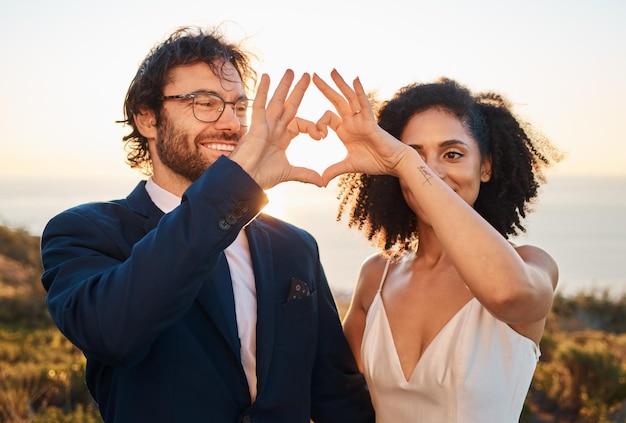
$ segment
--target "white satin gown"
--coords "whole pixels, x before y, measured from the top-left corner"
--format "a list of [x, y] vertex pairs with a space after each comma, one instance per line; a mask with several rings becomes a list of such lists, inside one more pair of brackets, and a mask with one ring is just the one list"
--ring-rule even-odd
[[369, 387], [376, 414], [376, 423], [501, 423], [518, 422], [540, 354], [539, 347], [531, 340], [519, 334], [506, 324], [496, 319], [473, 297], [448, 321], [424, 352], [408, 380], [404, 376], [396, 350], [382, 299], [381, 292], [389, 264], [387, 264], [379, 289], [368, 311], [361, 350], [364, 373]]

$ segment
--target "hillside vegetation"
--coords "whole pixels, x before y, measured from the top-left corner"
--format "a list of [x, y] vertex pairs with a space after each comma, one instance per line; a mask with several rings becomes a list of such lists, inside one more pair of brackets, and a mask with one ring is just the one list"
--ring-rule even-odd
[[[83, 355], [59, 333], [52, 323], [45, 306], [45, 294], [39, 279], [42, 270], [39, 253], [39, 239], [23, 230], [0, 226], [0, 422], [83, 423], [101, 422], [96, 406], [87, 391], [84, 382], [85, 361]], [[557, 296], [541, 345], [542, 355], [525, 406], [521, 421], [531, 423], [563, 422], [582, 423], [626, 422], [626, 296], [611, 299], [605, 292], [567, 297]], [[337, 295], [338, 306], [341, 313], [346, 312], [347, 298]]]

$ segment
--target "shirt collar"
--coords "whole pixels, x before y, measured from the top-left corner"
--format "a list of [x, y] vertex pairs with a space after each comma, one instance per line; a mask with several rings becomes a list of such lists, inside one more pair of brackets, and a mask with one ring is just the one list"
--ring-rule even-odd
[[159, 209], [165, 213], [168, 213], [175, 209], [181, 202], [181, 198], [173, 194], [159, 186], [155, 183], [151, 177], [147, 181], [145, 187], [148, 194], [151, 199]]

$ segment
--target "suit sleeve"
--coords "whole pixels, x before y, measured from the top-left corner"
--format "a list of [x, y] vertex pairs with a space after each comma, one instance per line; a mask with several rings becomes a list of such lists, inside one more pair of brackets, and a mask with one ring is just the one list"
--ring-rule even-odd
[[256, 216], [267, 201], [264, 191], [234, 162], [222, 156], [185, 192], [181, 205], [161, 219], [155, 229], [145, 233], [146, 216], [140, 216], [120, 203], [103, 203], [80, 206], [61, 213], [48, 223], [42, 236], [43, 284], [47, 291], [47, 306], [56, 325], [80, 349], [106, 363], [131, 367], [143, 357], [154, 339], [189, 309], [206, 277], [216, 264], [219, 254], [234, 240], [241, 229]]

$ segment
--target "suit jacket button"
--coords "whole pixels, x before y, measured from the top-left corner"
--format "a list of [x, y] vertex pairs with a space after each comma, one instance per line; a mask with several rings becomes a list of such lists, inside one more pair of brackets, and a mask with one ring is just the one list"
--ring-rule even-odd
[[232, 213], [228, 213], [225, 218], [225, 221], [229, 224], [231, 225], [236, 223], [237, 221], [237, 217]]
[[244, 211], [240, 208], [237, 205], [232, 211], [233, 214], [238, 218], [242, 217], [244, 213]]
[[222, 231], [227, 231], [232, 226], [228, 223], [227, 223], [225, 219], [220, 219], [219, 223], [218, 224], [219, 229], [224, 230]]
[[242, 210], [243, 214], [244, 213], [248, 212], [249, 208], [248, 203], [245, 201], [240, 201], [237, 203], [237, 207]]

